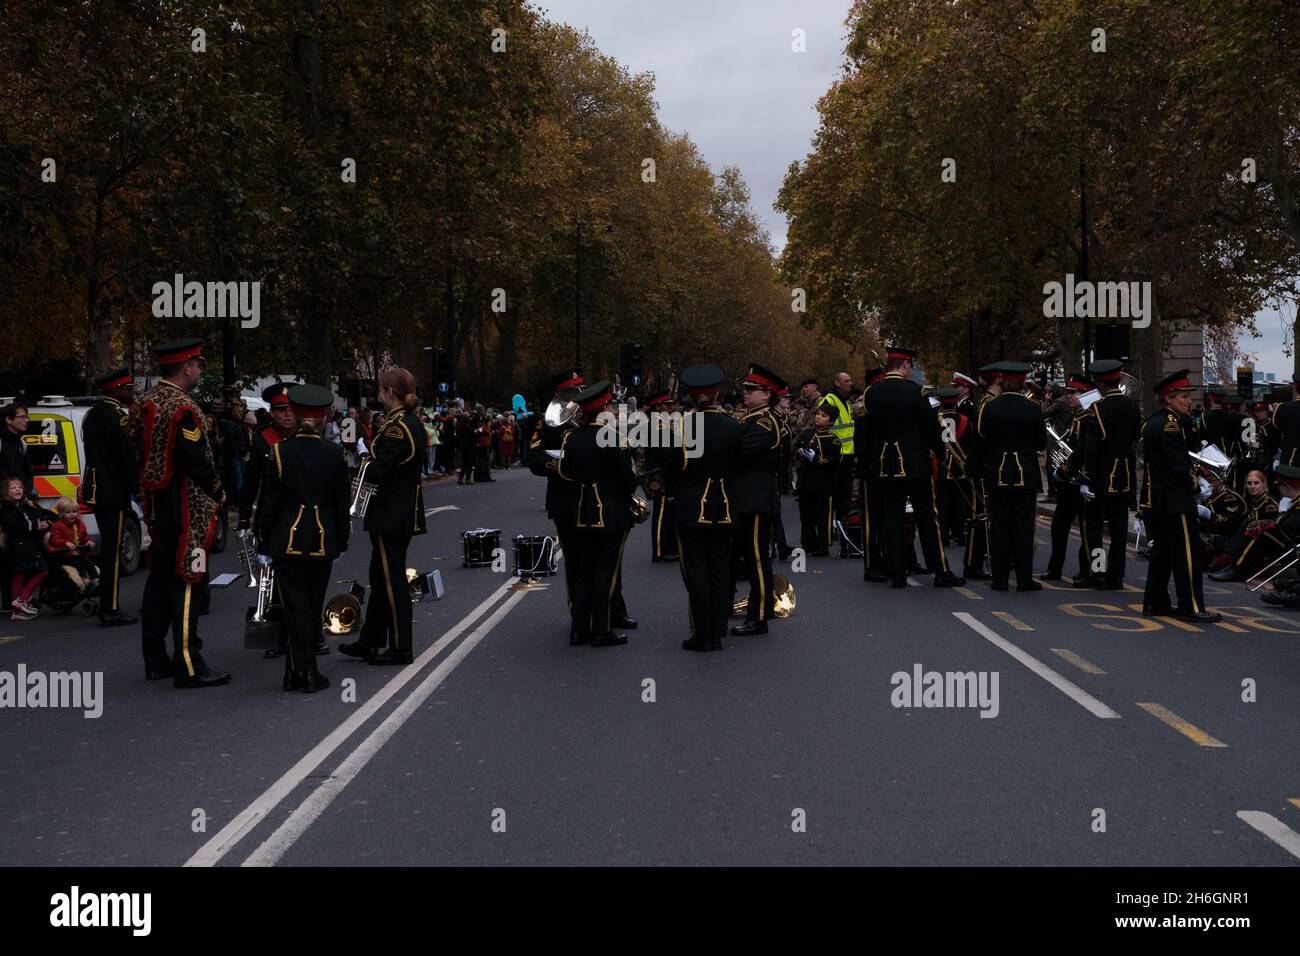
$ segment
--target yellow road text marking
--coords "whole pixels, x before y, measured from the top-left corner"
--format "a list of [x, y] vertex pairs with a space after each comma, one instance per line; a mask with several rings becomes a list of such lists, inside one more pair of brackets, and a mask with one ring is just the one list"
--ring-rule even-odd
[[993, 611], [994, 616], [999, 618], [1010, 625], [1017, 630], [1022, 631], [1034, 631], [1035, 628], [1021, 621], [1008, 612], [1004, 611]]
[[1068, 649], [1058, 648], [1051, 648], [1052, 652], [1086, 673], [1096, 675], [1104, 675], [1105, 672], [1093, 664]]
[[1207, 747], [1226, 748], [1228, 745], [1218, 740], [1157, 703], [1138, 702], [1138, 706], [1201, 746]]

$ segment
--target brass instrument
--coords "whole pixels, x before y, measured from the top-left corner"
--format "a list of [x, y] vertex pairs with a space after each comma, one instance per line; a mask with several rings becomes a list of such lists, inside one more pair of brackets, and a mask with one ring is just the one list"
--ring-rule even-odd
[[1022, 388], [1021, 394], [1030, 399], [1036, 401], [1041, 402], [1043, 398], [1043, 390], [1036, 380], [1028, 379]]
[[1195, 464], [1206, 469], [1216, 476], [1221, 481], [1226, 481], [1228, 475], [1236, 464], [1236, 458], [1230, 458], [1220, 449], [1216, 445], [1203, 441], [1200, 451], [1189, 452], [1189, 456]]
[[[1256, 592], [1269, 584], [1278, 577], [1300, 562], [1300, 545], [1287, 537], [1289, 548], [1254, 575], [1246, 582], [1249, 591]], [[1270, 529], [1281, 533], [1286, 536], [1274, 523]]]
[[543, 418], [544, 423], [551, 426], [560, 426], [570, 422], [580, 407], [576, 402], [569, 399], [557, 397], [550, 402], [544, 411]]
[[1064, 437], [1059, 434], [1051, 424], [1046, 424], [1046, 432], [1054, 447], [1048, 453], [1049, 464], [1059, 472], [1064, 473], [1069, 460], [1075, 452], [1067, 442]]
[[255, 536], [251, 530], [246, 529], [238, 533], [239, 547], [239, 559], [242, 570], [248, 577], [247, 588], [254, 588], [258, 586], [258, 566]]
[[406, 568], [406, 577], [411, 604], [421, 603], [425, 596], [431, 595], [435, 600], [440, 600], [444, 597], [445, 593], [440, 570], [435, 570], [422, 574], [414, 568]]
[[[796, 597], [795, 588], [785, 576], [778, 572], [773, 573], [773, 613], [778, 618], [788, 618], [794, 613], [796, 605]], [[743, 614], [747, 611], [748, 597], [739, 598], [733, 603], [732, 614]]]
[[362, 459], [357, 473], [352, 482], [352, 499], [349, 509], [350, 517], [364, 518], [371, 498], [377, 490], [377, 484], [365, 480], [367, 471], [373, 461], [367, 454]]
[[632, 513], [632, 517], [635, 524], [640, 524], [647, 520], [650, 516], [651, 512], [650, 506], [646, 499], [637, 494], [631, 495], [630, 504]]
[[322, 630], [332, 635], [342, 635], [354, 633], [360, 628], [362, 621], [361, 605], [364, 599], [365, 588], [354, 581], [349, 590], [332, 596], [328, 601], [323, 612]]
[[269, 557], [262, 555], [256, 555], [258, 570], [256, 603], [248, 622], [261, 624], [269, 621], [269, 611], [273, 595], [275, 575], [273, 563]]

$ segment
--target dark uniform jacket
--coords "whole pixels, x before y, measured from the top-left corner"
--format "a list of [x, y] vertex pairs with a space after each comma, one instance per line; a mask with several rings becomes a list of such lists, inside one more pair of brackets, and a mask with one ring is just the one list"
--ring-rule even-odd
[[299, 433], [273, 445], [263, 480], [257, 515], [257, 533], [260, 551], [273, 557], [313, 560], [334, 560], [347, 548], [350, 530], [351, 484], [346, 454], [341, 447], [310, 432]]
[[777, 473], [785, 431], [769, 406], [761, 406], [745, 413], [740, 420], [743, 429], [741, 460], [732, 481], [727, 484], [732, 506], [737, 514], [772, 515], [777, 499]]
[[1300, 398], [1278, 404], [1274, 409], [1271, 421], [1277, 435], [1273, 438], [1280, 456], [1280, 464], [1300, 465]]
[[1104, 390], [1103, 397], [1092, 405], [1082, 423], [1082, 430], [1086, 433], [1084, 460], [1081, 476], [1094, 494], [1124, 495], [1132, 499], [1137, 487], [1135, 446], [1141, 431], [1141, 419], [1139, 406], [1117, 388]]
[[556, 458], [546, 452], [561, 450], [566, 435], [576, 429], [572, 423], [558, 426], [549, 425], [542, 422], [534, 431], [529, 443], [528, 465], [531, 473], [547, 478], [545, 505], [548, 517], [555, 521], [574, 522], [577, 512], [578, 489], [566, 470], [566, 464], [562, 458]]
[[720, 406], [685, 413], [683, 420], [692, 419], [698, 456], [688, 457], [686, 447], [649, 450], [648, 457], [652, 468], [660, 470], [665, 476], [669, 496], [674, 499], [674, 515], [678, 526], [731, 527], [740, 514], [730, 496], [732, 477], [741, 460], [744, 426], [729, 416]]
[[1189, 436], [1189, 451], [1200, 451], [1200, 440], [1215, 445], [1228, 456], [1243, 460], [1246, 451], [1242, 438], [1245, 415], [1223, 408], [1215, 408], [1203, 413], [1199, 441], [1193, 436]]
[[623, 532], [632, 528], [631, 498], [637, 485], [630, 450], [613, 446], [600, 447], [600, 437], [604, 424], [598, 420], [579, 428], [570, 430], [565, 434], [562, 445], [564, 473], [570, 477], [577, 489], [575, 527], [590, 531]]
[[1215, 535], [1232, 536], [1242, 527], [1247, 516], [1247, 506], [1243, 498], [1227, 485], [1220, 485], [1219, 489], [1209, 499], [1205, 504], [1211, 512], [1211, 518], [1203, 519], [1202, 526], [1204, 530]]
[[1243, 496], [1245, 507], [1246, 522], [1270, 518], [1278, 514], [1279, 509], [1277, 501], [1266, 491], [1254, 496]]
[[1017, 392], [1006, 392], [989, 401], [981, 408], [976, 429], [982, 442], [981, 456], [982, 474], [988, 491], [1026, 490], [1036, 492], [1042, 487], [1037, 453], [1046, 447], [1047, 437], [1039, 404]]
[[939, 481], [960, 481], [970, 477], [968, 466], [974, 438], [974, 429], [966, 415], [958, 407], [941, 410], [938, 414], [941, 433], [948, 427], [955, 439], [946, 444], [946, 452], [940, 464], [938, 477]]
[[868, 479], [932, 479], [931, 451], [941, 457], [945, 450], [938, 418], [916, 382], [905, 379], [899, 372], [891, 372], [869, 388], [865, 395], [861, 434], [865, 436], [866, 444], [857, 446], [861, 476]]
[[841, 457], [841, 442], [828, 428], [823, 430], [807, 429], [800, 435], [796, 447], [800, 449], [810, 449], [814, 456], [809, 460], [800, 457], [801, 473], [799, 484], [799, 493], [815, 497], [828, 497], [834, 494], [836, 476]]
[[272, 423], [257, 431], [253, 436], [249, 458], [245, 473], [239, 509], [240, 526], [247, 526], [260, 493], [261, 485], [270, 462], [273, 447], [286, 438]]
[[1189, 436], [1194, 430], [1194, 425], [1189, 417], [1180, 416], [1168, 409], [1160, 409], [1146, 420], [1142, 432], [1143, 452], [1146, 479], [1142, 506], [1155, 513], [1180, 514], [1196, 510], [1199, 483], [1194, 473], [1189, 455]]
[[138, 492], [138, 481], [136, 455], [127, 431], [128, 411], [121, 403], [110, 397], [88, 410], [82, 424], [86, 463], [81, 489], [83, 504], [105, 511], [123, 511], [129, 509], [132, 496]]
[[426, 527], [421, 482], [422, 471], [427, 451], [427, 433], [413, 410], [401, 409], [388, 419], [371, 444], [371, 461], [364, 480], [375, 484], [376, 490], [370, 500], [364, 520], [365, 532], [408, 537], [425, 533]]

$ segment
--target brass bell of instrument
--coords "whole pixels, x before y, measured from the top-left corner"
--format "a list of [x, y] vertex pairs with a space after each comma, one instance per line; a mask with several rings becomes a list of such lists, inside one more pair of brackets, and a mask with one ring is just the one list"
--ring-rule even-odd
[[361, 625], [361, 606], [356, 596], [345, 591], [330, 598], [323, 611], [322, 630], [332, 635], [344, 635], [356, 632]]
[[[796, 594], [794, 586], [785, 576], [778, 572], [773, 573], [773, 613], [776, 618], [788, 618], [794, 613], [796, 606]], [[732, 614], [742, 614], [746, 612], [748, 604], [748, 596], [739, 598], [733, 603]]]
[[632, 515], [635, 524], [641, 524], [649, 518], [651, 513], [650, 505], [645, 499], [638, 495], [633, 495], [630, 500]]

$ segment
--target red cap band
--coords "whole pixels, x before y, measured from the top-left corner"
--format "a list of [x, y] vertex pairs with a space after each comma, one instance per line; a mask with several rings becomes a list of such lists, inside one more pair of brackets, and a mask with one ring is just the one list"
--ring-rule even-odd
[[[282, 392], [275, 395], [269, 400], [269, 404], [273, 407], [280, 407], [289, 405], [290, 401], [286, 393]], [[297, 415], [297, 410], [300, 406], [294, 405], [295, 413]]]
[[317, 406], [301, 405], [296, 403], [292, 403], [292, 408], [294, 415], [300, 418], [316, 418], [323, 417], [326, 413], [330, 406]]
[[564, 381], [555, 387], [555, 393], [574, 387], [584, 385], [584, 379], [579, 375]]
[[1164, 396], [1175, 390], [1187, 388], [1191, 387], [1190, 379], [1185, 378], [1179, 378], [1161, 387], [1158, 394]]
[[132, 375], [128, 374], [124, 376], [102, 383], [100, 387], [102, 391], [106, 392], [127, 385], [134, 385], [134, 379]]
[[750, 372], [744, 380], [745, 384], [757, 385], [770, 391], [776, 391], [776, 386], [774, 382], [761, 374], [757, 372]]
[[1002, 371], [1001, 378], [1005, 381], [1012, 384], [1023, 383], [1026, 379], [1028, 373], [1022, 372], [1012, 372]]
[[888, 350], [887, 353], [887, 358], [890, 360], [897, 360], [910, 359], [914, 356], [907, 352]]
[[1094, 373], [1098, 381], [1109, 382], [1119, 381], [1122, 376], [1122, 370], [1117, 370], [1112, 373]]
[[200, 344], [171, 353], [159, 354], [157, 360], [160, 365], [168, 365], [179, 364], [195, 358], [203, 358], [202, 353], [202, 345]]
[[594, 411], [603, 407], [612, 400], [612, 391], [605, 391], [600, 395], [580, 405], [581, 409], [585, 412]]

